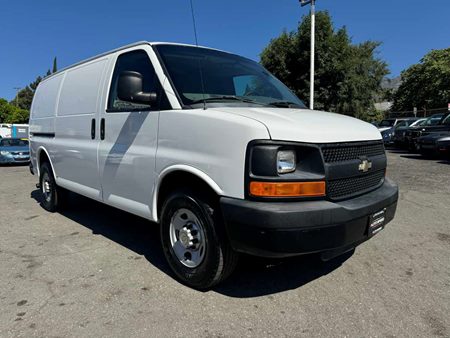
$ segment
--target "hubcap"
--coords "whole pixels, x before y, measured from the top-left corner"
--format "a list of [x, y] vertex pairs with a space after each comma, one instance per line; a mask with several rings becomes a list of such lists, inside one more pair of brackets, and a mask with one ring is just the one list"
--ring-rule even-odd
[[174, 253], [178, 260], [184, 265], [190, 268], [194, 268], [201, 264], [204, 258], [206, 246], [204, 232], [202, 224], [193, 212], [188, 209], [181, 208], [174, 213], [171, 220], [169, 232], [171, 245]]
[[49, 202], [51, 199], [52, 194], [51, 189], [51, 183], [49, 177], [47, 173], [44, 173], [43, 175], [42, 184], [42, 188], [41, 186], [42, 192], [46, 201]]

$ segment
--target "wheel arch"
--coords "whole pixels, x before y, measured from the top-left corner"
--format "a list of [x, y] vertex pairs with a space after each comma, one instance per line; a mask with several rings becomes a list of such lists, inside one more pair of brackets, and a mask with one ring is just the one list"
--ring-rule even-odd
[[40, 167], [42, 163], [42, 162], [47, 161], [49, 162], [52, 172], [53, 175], [55, 179], [55, 181], [57, 177], [54, 168], [51, 158], [46, 148], [42, 146], [40, 146], [36, 152], [37, 156], [36, 155], [37, 169], [38, 177], [40, 177]]
[[224, 193], [221, 187], [210, 177], [205, 173], [197, 168], [186, 165], [174, 165], [163, 170], [160, 174], [155, 184], [152, 206], [152, 213], [154, 222], [159, 222], [159, 217], [164, 199], [168, 192], [172, 191], [180, 182], [185, 182], [186, 179], [191, 179], [189, 184], [184, 185], [180, 185], [180, 187], [185, 187], [190, 185], [194, 182], [201, 185], [201, 188], [205, 188], [211, 193], [213, 193], [217, 196], [222, 196]]

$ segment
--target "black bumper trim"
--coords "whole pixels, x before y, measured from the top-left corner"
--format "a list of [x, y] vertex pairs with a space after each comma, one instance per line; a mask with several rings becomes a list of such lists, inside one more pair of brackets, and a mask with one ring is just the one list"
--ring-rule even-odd
[[32, 136], [39, 137], [54, 138], [55, 137], [55, 133], [53, 132], [30, 132], [31, 137]]
[[259, 202], [222, 197], [220, 201], [225, 223], [232, 247], [237, 251], [265, 257], [281, 257], [333, 250], [354, 244], [356, 246], [369, 238], [367, 230], [370, 215], [381, 210], [385, 209], [385, 225], [394, 218], [398, 197], [398, 187], [387, 178], [384, 184], [376, 190], [361, 196], [348, 200], [338, 202], [322, 201], [287, 202], [278, 203], [264, 202]]

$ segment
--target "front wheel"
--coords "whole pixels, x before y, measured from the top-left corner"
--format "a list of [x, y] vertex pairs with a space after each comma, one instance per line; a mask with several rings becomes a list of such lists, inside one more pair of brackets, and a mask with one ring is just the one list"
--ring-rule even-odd
[[180, 280], [189, 286], [199, 289], [207, 289], [217, 284], [230, 275], [236, 265], [238, 256], [232, 249], [226, 237], [222, 219], [218, 206], [204, 198], [189, 191], [180, 191], [169, 196], [164, 204], [160, 223], [161, 229], [161, 241], [165, 256], [170, 266]]

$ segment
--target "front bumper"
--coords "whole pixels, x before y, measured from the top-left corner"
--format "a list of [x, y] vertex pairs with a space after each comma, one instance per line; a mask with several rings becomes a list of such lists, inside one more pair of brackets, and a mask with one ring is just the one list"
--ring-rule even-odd
[[383, 141], [385, 145], [390, 145], [394, 144], [394, 141], [392, 136], [388, 136], [387, 134], [387, 136], [383, 135]]
[[440, 140], [438, 141], [437, 142], [436, 147], [440, 154], [449, 156], [450, 158], [450, 140]]
[[396, 132], [394, 137], [392, 138], [394, 143], [394, 144], [402, 146], [406, 144], [407, 142], [406, 137], [406, 133], [404, 132]]
[[263, 257], [284, 257], [317, 252], [345, 252], [348, 248], [352, 248], [370, 238], [368, 229], [369, 219], [371, 215], [385, 208], [385, 224], [394, 219], [398, 197], [398, 187], [391, 181], [386, 179], [384, 184], [379, 188], [369, 193], [346, 201], [332, 202], [323, 200], [317, 201], [291, 202], [259, 202], [222, 197], [220, 201], [227, 231], [233, 249], [237, 251]]
[[28, 163], [30, 162], [30, 158], [28, 155], [27, 157], [23, 156], [19, 157], [15, 156], [9, 156], [1, 155], [0, 158], [0, 164], [15, 164]]

